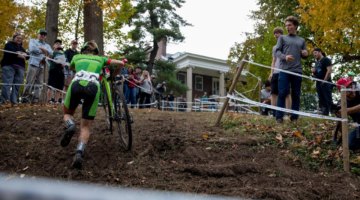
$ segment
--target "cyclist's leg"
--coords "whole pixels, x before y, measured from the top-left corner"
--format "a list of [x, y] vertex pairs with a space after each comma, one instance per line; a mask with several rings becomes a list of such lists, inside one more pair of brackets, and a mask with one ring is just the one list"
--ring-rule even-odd
[[68, 90], [66, 94], [64, 105], [64, 115], [63, 119], [65, 123], [65, 130], [63, 135], [61, 139], [61, 146], [65, 147], [66, 146], [70, 143], [71, 139], [74, 134], [76, 130], [76, 126], [74, 120], [73, 121], [73, 116], [81, 98], [80, 91], [81, 93], [81, 87], [78, 82], [74, 82], [72, 83], [71, 83]]
[[93, 121], [95, 117], [99, 99], [100, 95], [100, 86], [93, 83], [90, 83], [85, 87], [83, 95], [84, 100], [82, 112], [81, 128], [79, 137], [79, 141], [77, 147], [75, 156], [72, 165], [75, 169], [76, 168], [80, 169], [82, 166], [84, 151], [89, 139], [90, 135], [90, 125]]

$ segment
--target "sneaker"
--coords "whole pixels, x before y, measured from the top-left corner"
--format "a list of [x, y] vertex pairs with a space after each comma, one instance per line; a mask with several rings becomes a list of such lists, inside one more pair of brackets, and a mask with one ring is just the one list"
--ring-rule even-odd
[[67, 122], [66, 120], [66, 128], [60, 142], [61, 146], [64, 147], [68, 146], [69, 142], [70, 144], [71, 139], [74, 134], [76, 130], [76, 126], [74, 122], [72, 120], [68, 120]]
[[83, 160], [82, 153], [81, 151], [77, 151], [75, 155], [72, 163], [72, 167], [77, 169], [81, 169], [82, 168], [82, 164]]

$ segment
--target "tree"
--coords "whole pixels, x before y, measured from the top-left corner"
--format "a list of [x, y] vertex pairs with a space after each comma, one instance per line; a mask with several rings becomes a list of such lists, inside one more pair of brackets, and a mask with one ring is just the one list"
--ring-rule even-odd
[[104, 50], [104, 46], [103, 27], [103, 12], [100, 6], [103, 1], [101, 0], [84, 0], [84, 37], [85, 41], [95, 40], [98, 45], [99, 50], [100, 54], [103, 54]]
[[47, 37], [46, 39], [49, 44], [53, 44], [53, 42], [57, 39], [59, 30], [58, 28], [59, 14], [60, 0], [49, 0], [47, 1], [46, 10], [46, 16], [45, 27], [48, 33]]
[[157, 83], [162, 83], [160, 82], [166, 81], [167, 83], [167, 90], [168, 92], [173, 91], [175, 95], [179, 95], [185, 93], [187, 89], [187, 86], [181, 83], [176, 77], [176, 73], [173, 72], [176, 70], [176, 66], [174, 63], [167, 61], [156, 60], [155, 63], [155, 69], [157, 76]]
[[344, 65], [350, 65], [358, 71], [356, 64], [358, 65], [360, 60], [360, 28], [359, 24], [360, 18], [360, 0], [326, 1], [328, 0], [299, 0], [300, 7], [297, 10], [301, 17], [303, 23], [304, 23], [310, 28], [313, 33], [312, 37], [315, 45], [322, 48], [327, 54], [332, 56], [339, 63]]
[[[180, 31], [180, 26], [186, 26], [190, 25], [180, 16], [175, 13], [176, 9], [181, 7], [185, 0], [135, 0], [136, 3], [134, 15], [128, 24], [134, 27], [130, 32], [130, 36], [133, 41], [138, 43], [145, 43], [147, 37], [151, 36], [152, 48], [148, 63], [147, 70], [152, 73], [155, 60], [158, 50], [158, 42], [164, 38], [170, 41], [180, 42], [184, 40], [184, 37]], [[141, 44], [139, 44], [139, 46], [144, 46]]]
[[[248, 55], [250, 60], [269, 66], [271, 65], [272, 57], [272, 48], [276, 43], [273, 34], [273, 29], [278, 26], [283, 27], [286, 16], [293, 15], [299, 17], [299, 14], [295, 12], [299, 5], [298, 0], [281, 0], [277, 1], [269, 0], [258, 0], [259, 10], [253, 11], [250, 17], [256, 21], [254, 33], [246, 33], [246, 40], [242, 43], [236, 43], [230, 50], [228, 58], [229, 63], [233, 66], [235, 66], [239, 59], [245, 57], [243, 56]], [[269, 77], [270, 69], [250, 65], [249, 71], [262, 79], [262, 83]], [[311, 44], [311, 33], [305, 24], [300, 24], [299, 31], [299, 35], [307, 40], [307, 42]], [[239, 87], [239, 91], [247, 91], [255, 87], [257, 80], [249, 77], [247, 80], [247, 85]], [[303, 61], [304, 70], [304, 74], [310, 74], [310, 65], [307, 61]], [[304, 81], [303, 88], [304, 90], [309, 91], [311, 83], [310, 81]], [[259, 95], [255, 94], [250, 97], [255, 98]]]

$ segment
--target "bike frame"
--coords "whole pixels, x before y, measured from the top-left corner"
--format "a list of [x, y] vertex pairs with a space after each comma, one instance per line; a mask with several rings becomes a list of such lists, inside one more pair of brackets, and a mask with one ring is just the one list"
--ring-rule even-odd
[[112, 98], [112, 95], [110, 83], [105, 77], [102, 77], [102, 82], [105, 87], [106, 92], [109, 104], [110, 104], [110, 109], [111, 107], [110, 113], [111, 117], [114, 117], [115, 113], [115, 109]]

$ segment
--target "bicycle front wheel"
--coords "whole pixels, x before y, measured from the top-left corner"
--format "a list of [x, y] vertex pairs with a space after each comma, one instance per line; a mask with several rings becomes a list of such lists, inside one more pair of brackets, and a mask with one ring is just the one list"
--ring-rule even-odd
[[114, 129], [118, 134], [120, 138], [120, 143], [123, 149], [127, 151], [131, 150], [132, 146], [132, 129], [131, 127], [132, 119], [129, 112], [124, 95], [121, 89], [117, 88], [114, 95], [115, 116], [114, 121]]

